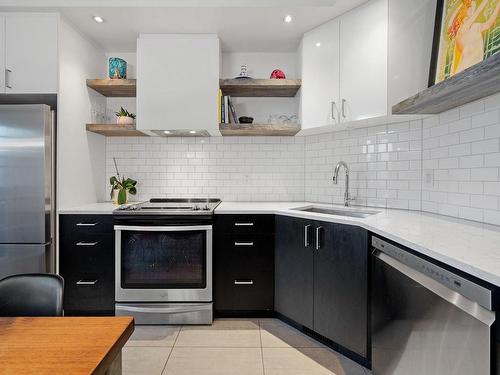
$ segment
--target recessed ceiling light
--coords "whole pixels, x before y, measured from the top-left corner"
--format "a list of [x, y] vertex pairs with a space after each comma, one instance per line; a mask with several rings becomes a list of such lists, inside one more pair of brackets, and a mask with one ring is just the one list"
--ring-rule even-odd
[[165, 130], [164, 133], [165, 134], [170, 134], [171, 132], [169, 130]]
[[292, 16], [290, 15], [286, 15], [284, 18], [284, 22], [287, 23], [293, 22], [292, 21]]
[[320, 47], [321, 45], [320, 41], [319, 43], [318, 41], [315, 45], [316, 47]]
[[93, 20], [98, 23], [103, 23], [104, 21], [104, 19], [102, 17], [98, 16], [93, 16]]
[[196, 131], [192, 130], [190, 130], [189, 133], [192, 134], [196, 134]]

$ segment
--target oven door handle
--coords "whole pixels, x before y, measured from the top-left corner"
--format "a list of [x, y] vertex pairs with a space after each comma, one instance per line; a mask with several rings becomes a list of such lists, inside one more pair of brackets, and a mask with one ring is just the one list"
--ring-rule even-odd
[[123, 311], [143, 313], [179, 313], [208, 310], [212, 308], [211, 304], [205, 304], [184, 306], [174, 307], [170, 306], [166, 307], [147, 307], [124, 305], [120, 304], [116, 304], [116, 308]]
[[165, 232], [196, 231], [203, 231], [212, 230], [212, 225], [184, 226], [137, 226], [117, 225], [114, 226], [115, 231], [136, 231], [159, 232]]
[[472, 301], [455, 291], [450, 289], [444, 285], [404, 264], [390, 256], [377, 250], [376, 250], [371, 253], [376, 258], [414, 281], [438, 296], [447, 302], [455, 306], [464, 312], [480, 321], [484, 324], [490, 326], [495, 322], [495, 313]]

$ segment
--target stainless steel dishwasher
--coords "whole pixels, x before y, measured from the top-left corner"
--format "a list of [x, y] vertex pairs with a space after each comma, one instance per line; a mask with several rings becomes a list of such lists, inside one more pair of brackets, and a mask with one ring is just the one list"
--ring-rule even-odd
[[492, 289], [478, 284], [434, 264], [377, 237], [372, 237], [373, 256], [372, 261], [372, 363], [374, 375], [490, 375], [492, 371], [492, 326], [495, 320], [495, 314], [492, 310]]

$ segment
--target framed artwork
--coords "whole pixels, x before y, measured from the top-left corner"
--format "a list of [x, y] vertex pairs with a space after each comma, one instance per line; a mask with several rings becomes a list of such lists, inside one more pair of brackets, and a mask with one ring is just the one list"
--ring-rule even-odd
[[500, 0], [437, 0], [437, 7], [429, 82], [429, 86], [436, 84], [478, 63], [495, 54], [500, 52]]

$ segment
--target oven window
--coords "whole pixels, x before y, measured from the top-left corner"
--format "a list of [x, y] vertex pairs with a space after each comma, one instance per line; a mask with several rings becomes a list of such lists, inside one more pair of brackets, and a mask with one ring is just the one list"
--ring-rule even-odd
[[135, 289], [201, 289], [206, 287], [206, 231], [157, 232], [135, 231], [121, 231], [121, 238], [121, 284], [122, 288]]

